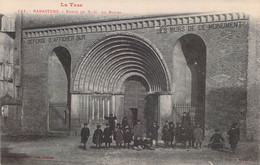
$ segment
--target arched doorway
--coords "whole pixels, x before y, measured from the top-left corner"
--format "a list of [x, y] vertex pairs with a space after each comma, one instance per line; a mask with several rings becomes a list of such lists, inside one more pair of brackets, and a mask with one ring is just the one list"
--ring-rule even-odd
[[174, 109], [176, 116], [176, 120], [179, 121], [183, 112], [190, 112], [192, 119], [194, 124], [200, 124], [203, 128], [205, 125], [205, 93], [206, 71], [206, 46], [203, 40], [198, 35], [192, 34], [186, 34], [178, 39], [174, 46], [173, 61], [173, 79], [174, 89], [173, 87], [174, 94], [173, 99]]
[[69, 52], [66, 48], [62, 47], [58, 47], [54, 49], [53, 50], [49, 56], [48, 63], [48, 96], [49, 102], [48, 125], [48, 130], [51, 131], [69, 130], [70, 120], [70, 103], [71, 105], [70, 87], [71, 57]]
[[[170, 92], [169, 73], [159, 52], [144, 39], [134, 35], [122, 34], [118, 34], [114, 35], [108, 36], [96, 43], [92, 48], [80, 61], [75, 69], [72, 99], [72, 118], [75, 122], [75, 128], [84, 122], [95, 123], [105, 123], [104, 117], [111, 113], [118, 115], [118, 121], [120, 123], [125, 114], [129, 114], [128, 118], [132, 120], [130, 115], [134, 115], [138, 110], [137, 118], [140, 117], [145, 121], [143, 114], [144, 114], [145, 98], [148, 94], [164, 92]], [[131, 102], [131, 97], [142, 96], [142, 101], [137, 99], [133, 107], [130, 106]], [[129, 93], [135, 91], [133, 95]]]
[[124, 111], [119, 111], [118, 116], [120, 119], [124, 117], [128, 119], [130, 126], [131, 127], [132, 127], [136, 124], [137, 120], [141, 120], [141, 122], [144, 128], [146, 127], [147, 119], [150, 119], [146, 116], [149, 114], [145, 114], [146, 104], [145, 106], [146, 101], [146, 97], [149, 90], [149, 87], [147, 83], [142, 77], [136, 76], [131, 76], [125, 80], [122, 91], [124, 91], [124, 103], [120, 104], [124, 104], [122, 110]]

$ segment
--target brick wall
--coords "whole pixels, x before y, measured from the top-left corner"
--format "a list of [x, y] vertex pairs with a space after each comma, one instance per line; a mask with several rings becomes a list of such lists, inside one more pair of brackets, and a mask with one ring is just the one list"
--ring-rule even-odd
[[[28, 44], [28, 39], [23, 39], [22, 54], [22, 63], [23, 67], [22, 72], [23, 98], [24, 126], [25, 132], [44, 133], [46, 130], [46, 124], [48, 101], [47, 93], [48, 89], [47, 70], [48, 57], [51, 51], [56, 47], [61, 46], [67, 48], [71, 54], [72, 78], [75, 73], [75, 67], [81, 62], [80, 60], [91, 48], [94, 44], [102, 40], [103, 37], [114, 34], [124, 34], [135, 35], [141, 38], [160, 52], [162, 58], [170, 74], [170, 81], [174, 82], [173, 69], [174, 69], [173, 60], [174, 45], [180, 37], [186, 34], [195, 34], [202, 38], [206, 45], [207, 56], [206, 67], [206, 101], [205, 105], [206, 113], [206, 134], [210, 135], [216, 127], [225, 133], [229, 128], [230, 124], [237, 122], [241, 123], [241, 127], [242, 137], [245, 137], [245, 124], [242, 122], [246, 119], [244, 113], [247, 107], [247, 74], [248, 52], [248, 20], [241, 20], [242, 26], [238, 28], [210, 28], [207, 23], [199, 24], [208, 27], [204, 30], [198, 30], [200, 25], [193, 24], [196, 30], [192, 31], [187, 30], [176, 32], [171, 31], [168, 29], [167, 33], [157, 33], [156, 28], [140, 28], [126, 31], [102, 32], [89, 33], [85, 34], [85, 40], [79, 40], [59, 42], [50, 42], [35, 44]], [[183, 25], [187, 29], [189, 25]], [[171, 86], [175, 85], [172, 83]]]

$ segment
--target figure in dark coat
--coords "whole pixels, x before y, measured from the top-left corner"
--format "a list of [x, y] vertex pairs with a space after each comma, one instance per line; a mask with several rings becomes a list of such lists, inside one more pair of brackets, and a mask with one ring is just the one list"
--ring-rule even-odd
[[102, 143], [103, 135], [103, 133], [101, 129], [100, 130], [101, 126], [99, 125], [97, 125], [97, 129], [94, 131], [93, 138], [93, 143], [97, 145], [95, 146], [99, 149]]
[[117, 122], [115, 122], [117, 118], [117, 117], [112, 114], [111, 113], [109, 117], [105, 116], [105, 119], [108, 120], [109, 126], [112, 131], [113, 133], [115, 129], [115, 123]]
[[150, 137], [153, 142], [154, 140], [157, 147], [158, 143], [158, 133], [159, 127], [156, 122], [153, 122], [153, 123], [150, 129]]
[[177, 144], [182, 142], [182, 132], [183, 134], [182, 130], [183, 131], [181, 127], [181, 123], [179, 122], [176, 123], [175, 134], [175, 141], [174, 146], [175, 148]]
[[116, 129], [115, 131], [115, 135], [116, 147], [120, 149], [121, 149], [123, 141], [123, 131], [120, 124], [119, 124]]
[[165, 147], [168, 147], [169, 145], [170, 138], [169, 129], [169, 124], [167, 120], [166, 119], [165, 124], [162, 129], [162, 139], [164, 142]]
[[169, 128], [168, 133], [169, 131], [169, 137], [170, 145], [173, 146], [173, 144], [175, 133], [175, 127], [173, 122], [170, 122], [169, 124]]
[[109, 128], [109, 124], [106, 124], [106, 127], [103, 132], [104, 138], [103, 136], [103, 141], [105, 144], [106, 148], [110, 147], [110, 145], [112, 142], [112, 134], [113, 134], [111, 129]]
[[181, 124], [182, 126], [185, 130], [189, 128], [190, 124], [190, 117], [186, 115], [188, 114], [185, 112], [183, 112], [182, 120]]
[[122, 129], [124, 130], [126, 126], [130, 126], [129, 125], [127, 118], [128, 117], [124, 117], [122, 121]]
[[229, 139], [229, 143], [231, 147], [232, 152], [235, 152], [236, 148], [237, 145], [239, 140], [240, 140], [240, 131], [238, 127], [237, 128], [237, 123], [233, 123], [235, 124], [232, 124], [231, 128], [227, 133]]
[[199, 123], [196, 128], [194, 130], [194, 137], [196, 145], [197, 150], [199, 148], [201, 148], [202, 142], [204, 138], [204, 136], [202, 128], [201, 129]]
[[128, 150], [130, 148], [130, 144], [132, 140], [132, 134], [131, 130], [128, 125], [126, 125], [123, 133], [124, 144], [124, 148], [126, 148], [126, 144], [128, 144]]
[[223, 141], [224, 143], [224, 139], [221, 134], [220, 134], [218, 129], [215, 129], [215, 134], [212, 135], [210, 139], [210, 143], [209, 145], [212, 149], [216, 150], [218, 149], [222, 149], [224, 146]]
[[194, 130], [195, 128], [193, 123], [192, 122], [187, 132], [187, 138], [189, 145], [189, 147], [194, 147], [194, 143], [195, 139], [194, 134]]
[[81, 130], [81, 143], [85, 144], [84, 145], [84, 149], [86, 149], [86, 144], [88, 140], [90, 133], [90, 131], [88, 127], [86, 126], [89, 124], [85, 123], [84, 122], [84, 126]]
[[186, 148], [187, 143], [188, 139], [187, 136], [189, 132], [189, 131], [186, 127], [186, 130], [184, 126], [181, 126], [181, 130], [180, 128], [181, 132], [181, 137], [182, 147], [185, 148]]

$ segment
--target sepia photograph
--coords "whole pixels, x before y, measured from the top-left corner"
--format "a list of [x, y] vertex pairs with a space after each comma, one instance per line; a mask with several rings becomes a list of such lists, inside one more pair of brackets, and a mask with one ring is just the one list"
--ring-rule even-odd
[[237, 1], [185, 0], [160, 0], [127, 1], [111, 0], [107, 1], [81, 0], [36, 0], [14, 1], [1, 0], [0, 5], [0, 96], [1, 122], [0, 127], [1, 165], [68, 165], [72, 164], [97, 165], [208, 165], [259, 165], [260, 83], [260, 2], [256, 0]]

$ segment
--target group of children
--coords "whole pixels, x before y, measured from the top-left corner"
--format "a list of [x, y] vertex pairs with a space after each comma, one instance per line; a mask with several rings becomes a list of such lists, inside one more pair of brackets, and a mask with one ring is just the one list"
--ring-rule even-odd
[[[121, 147], [130, 149], [130, 144], [134, 139], [134, 148], [136, 149], [140, 149], [147, 148], [152, 149], [151, 144], [151, 139], [149, 138], [143, 138], [142, 134], [143, 131], [140, 124], [139, 120], [133, 129], [133, 131], [130, 129], [129, 125], [125, 125], [125, 127], [124, 127], [119, 123], [117, 123], [115, 129], [111, 129], [110, 125], [106, 123], [106, 126], [102, 132], [101, 125], [97, 125], [97, 127], [95, 131], [94, 132], [92, 141], [96, 146], [96, 148], [100, 149], [103, 142], [104, 144], [105, 142], [105, 147], [107, 150], [110, 146], [112, 142], [112, 140], [115, 140], [116, 144], [116, 148], [120, 149], [123, 148]], [[88, 126], [87, 128], [87, 123], [84, 123], [84, 127], [81, 130], [81, 141], [84, 145], [84, 149], [86, 149], [86, 144], [88, 140], [90, 133]], [[124, 146], [121, 145], [124, 144]]]
[[129, 149], [129, 143], [131, 143], [132, 138], [132, 134], [130, 128], [129, 130], [129, 126], [127, 126], [123, 129], [122, 130], [121, 124], [118, 123], [115, 130], [112, 130], [108, 123], [103, 131], [101, 130], [101, 126], [97, 124], [97, 128], [94, 133], [93, 138], [93, 143], [97, 145], [95, 146], [98, 148], [100, 148], [101, 144], [104, 143], [105, 143], [105, 148], [111, 147], [110, 146], [112, 142], [112, 139], [114, 139], [116, 143], [116, 147], [119, 148], [123, 147], [122, 146], [122, 142], [123, 143], [125, 148], [127, 143]]
[[[105, 118], [109, 121], [103, 131], [101, 130], [101, 126], [97, 124], [97, 127], [93, 134], [93, 138], [92, 142], [96, 145], [97, 148], [100, 148], [102, 143], [105, 143], [105, 148], [107, 149], [110, 147], [113, 140], [116, 142], [116, 148], [120, 149], [122, 148], [130, 148], [130, 144], [133, 140], [134, 143], [133, 148], [137, 150], [148, 149], [153, 150], [158, 144], [158, 135], [159, 127], [157, 123], [153, 122], [151, 126], [145, 130], [141, 124], [140, 119], [133, 127], [133, 129], [131, 129], [126, 117], [122, 119], [122, 124], [118, 123], [116, 124], [115, 120], [117, 119], [112, 113], [110, 116]], [[198, 149], [201, 148], [204, 137], [204, 133], [202, 129], [198, 123], [195, 127], [192, 123], [189, 115], [185, 111], [182, 117], [182, 121], [176, 123], [176, 128], [173, 122], [164, 121], [166, 122], [162, 129], [162, 139], [166, 148], [171, 147], [175, 148], [180, 142], [182, 148], [191, 147]], [[213, 149], [217, 149], [222, 146], [221, 142], [225, 141], [224, 140], [220, 133], [219, 135], [219, 130], [215, 130], [216, 133], [211, 137], [210, 142], [210, 147]], [[235, 149], [237, 142], [239, 138], [239, 130], [234, 125], [228, 133], [230, 140], [231, 148]], [[86, 148], [86, 143], [90, 134], [89, 129], [86, 122], [81, 130], [81, 141], [84, 145], [85, 150]]]
[[[164, 142], [165, 147], [175, 147], [180, 143], [182, 148], [191, 147], [199, 149], [201, 147], [204, 137], [203, 129], [202, 129], [198, 123], [196, 127], [192, 124], [189, 114], [187, 116], [186, 112], [184, 112], [182, 118], [182, 122], [176, 122], [176, 128], [173, 122], [171, 122], [165, 121], [165, 124], [162, 129], [162, 139]], [[195, 145], [196, 143], [196, 147]]]

